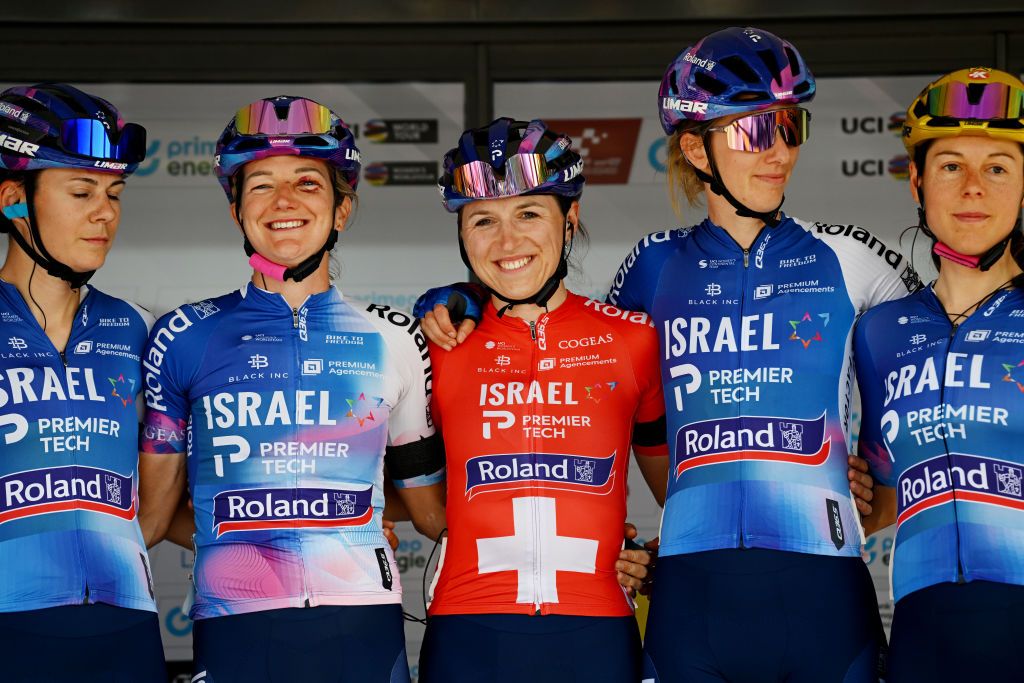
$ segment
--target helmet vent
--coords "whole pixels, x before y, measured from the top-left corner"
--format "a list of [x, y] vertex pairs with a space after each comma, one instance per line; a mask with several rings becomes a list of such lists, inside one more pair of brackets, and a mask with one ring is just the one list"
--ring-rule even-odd
[[993, 119], [987, 121], [988, 128], [993, 128], [1015, 130], [1024, 130], [1024, 123], [1019, 119]]
[[[801, 71], [800, 66], [800, 61], [794, 50], [787, 45], [783, 48], [787, 57], [792, 75], [795, 77], [799, 75]], [[801, 84], [806, 86], [806, 83]]]
[[759, 50], [757, 53], [761, 60], [772, 75], [773, 80], [777, 83], [781, 85], [781, 70], [778, 61], [774, 52], [770, 50]]
[[740, 57], [733, 55], [720, 60], [719, 65], [727, 68], [735, 74], [739, 78], [748, 83], [756, 84], [760, 82], [760, 79], [755, 71]]
[[720, 96], [728, 87], [714, 78], [708, 75], [702, 70], [698, 70], [694, 75], [694, 81], [697, 87], [710, 93], [715, 96]]
[[758, 102], [771, 101], [772, 98], [769, 93], [762, 91], [754, 91], [748, 90], [736, 94], [730, 98], [730, 102]]

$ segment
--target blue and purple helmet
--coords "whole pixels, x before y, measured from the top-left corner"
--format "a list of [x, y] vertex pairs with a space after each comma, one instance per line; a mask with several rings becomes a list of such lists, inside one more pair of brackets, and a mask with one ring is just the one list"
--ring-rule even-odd
[[146, 130], [138, 124], [126, 123], [112, 104], [101, 98], [87, 94], [69, 85], [54, 83], [46, 83], [32, 86], [15, 86], [0, 93], [0, 169], [11, 171], [32, 171], [53, 168], [71, 168], [127, 174], [133, 173], [146, 154]]
[[360, 173], [361, 157], [352, 132], [341, 118], [327, 107], [307, 98], [288, 96], [278, 96], [259, 100], [239, 110], [222, 133], [216, 144], [215, 172], [229, 200], [234, 201], [232, 178], [243, 165], [252, 161], [275, 156], [297, 156], [321, 159], [339, 171], [353, 190], [357, 187]]
[[753, 28], [731, 27], [711, 34], [681, 52], [668, 67], [659, 89], [658, 103], [661, 121], [666, 134], [672, 134], [684, 121], [705, 121], [733, 114], [758, 111], [779, 104], [797, 104], [811, 101], [815, 93], [815, 79], [800, 54], [792, 44], [764, 30]]
[[537, 194], [550, 194], [572, 199], [580, 198], [585, 182], [582, 157], [571, 148], [571, 138], [550, 131], [542, 120], [518, 121], [507, 117], [498, 119], [485, 126], [465, 131], [460, 138], [458, 146], [448, 151], [443, 160], [443, 174], [438, 183], [444, 206], [450, 212], [455, 212], [464, 205], [477, 200]]

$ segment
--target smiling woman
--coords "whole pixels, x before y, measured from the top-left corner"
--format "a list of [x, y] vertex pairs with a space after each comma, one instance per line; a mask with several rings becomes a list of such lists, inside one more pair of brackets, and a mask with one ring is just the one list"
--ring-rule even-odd
[[[444, 159], [445, 174], [439, 181], [446, 210], [458, 213], [458, 240], [465, 261], [489, 292], [478, 331], [449, 353], [434, 344], [433, 415], [444, 435], [448, 478], [447, 500], [449, 529], [434, 582], [420, 669], [422, 683], [509, 683], [530, 680], [637, 681], [640, 671], [639, 637], [631, 602], [622, 590], [640, 583], [623, 572], [629, 559], [642, 579], [648, 555], [640, 550], [623, 550], [627, 469], [632, 449], [657, 501], [662, 501], [667, 473], [664, 412], [656, 364], [656, 335], [645, 315], [632, 315], [569, 292], [564, 284], [571, 245], [581, 238], [580, 201], [584, 184], [583, 163], [568, 137], [549, 130], [543, 122], [501, 118], [484, 127], [468, 130]], [[533, 654], [512, 662], [501, 655], [509, 648]], [[564, 653], [586, 649], [589, 656], [565, 658]]]
[[[410, 317], [383, 306], [352, 303], [330, 284], [328, 255], [352, 213], [361, 159], [350, 129], [331, 109], [306, 98], [282, 96], [257, 101], [238, 111], [217, 142], [216, 169], [254, 272], [243, 289], [199, 304], [183, 306], [157, 323], [146, 364], [147, 408], [139, 463], [146, 483], [140, 516], [149, 543], [164, 537], [195, 547], [194, 653], [197, 679], [221, 680], [334, 682], [340, 679], [378, 683], [408, 683], [398, 566], [382, 529], [384, 465], [417, 529], [433, 540], [443, 531], [443, 455], [427, 408], [431, 373], [423, 339]], [[187, 480], [193, 511], [177, 505]]]

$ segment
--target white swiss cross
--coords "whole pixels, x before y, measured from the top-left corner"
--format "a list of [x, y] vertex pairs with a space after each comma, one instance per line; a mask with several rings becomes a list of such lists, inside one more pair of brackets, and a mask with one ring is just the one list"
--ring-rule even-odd
[[519, 497], [512, 500], [515, 536], [477, 539], [480, 574], [504, 571], [516, 571], [518, 580], [517, 603], [558, 603], [556, 576], [559, 570], [594, 574], [599, 541], [556, 535], [556, 500], [548, 497]]

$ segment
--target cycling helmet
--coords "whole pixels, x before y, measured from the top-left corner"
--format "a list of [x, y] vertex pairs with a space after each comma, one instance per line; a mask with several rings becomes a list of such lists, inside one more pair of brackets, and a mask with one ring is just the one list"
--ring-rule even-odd
[[667, 134], [672, 134], [683, 121], [705, 121], [733, 114], [758, 111], [779, 104], [798, 104], [811, 101], [815, 93], [815, 79], [800, 54], [791, 43], [761, 29], [732, 27], [711, 34], [679, 53], [666, 70], [659, 89], [659, 108], [662, 125]]
[[458, 145], [446, 154], [443, 161], [443, 174], [438, 183], [444, 206], [450, 212], [455, 212], [462, 206], [475, 200], [534, 194], [550, 194], [576, 200], [581, 196], [585, 180], [582, 174], [583, 160], [572, 148], [569, 136], [553, 133], [542, 120], [516, 121], [510, 118], [499, 118], [485, 126], [465, 131], [460, 138]]

